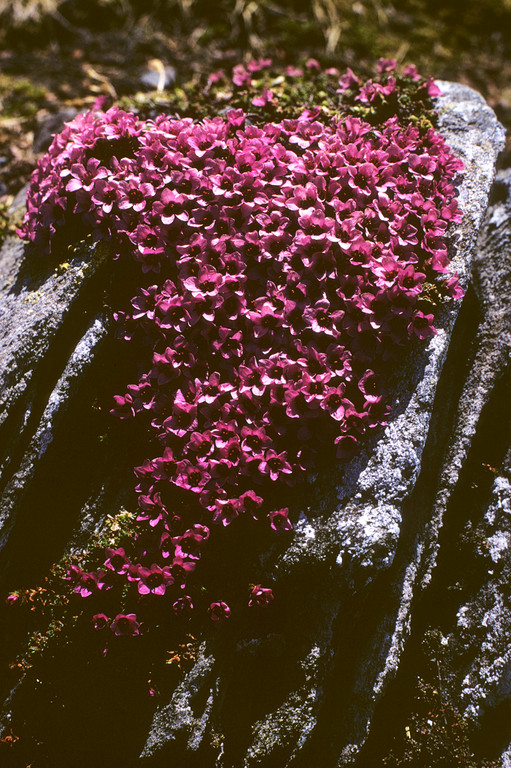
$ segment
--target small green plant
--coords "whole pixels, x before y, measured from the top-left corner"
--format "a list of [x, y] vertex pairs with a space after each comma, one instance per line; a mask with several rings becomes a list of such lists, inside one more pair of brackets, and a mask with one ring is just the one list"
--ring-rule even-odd
[[16, 228], [13, 224], [9, 208], [10, 200], [0, 201], [0, 247], [8, 235], [14, 234]]
[[122, 509], [117, 514], [107, 516], [101, 531], [92, 535], [87, 548], [72, 553], [53, 565], [41, 586], [11, 592], [7, 598], [9, 604], [21, 606], [38, 615], [46, 627], [35, 631], [30, 634], [25, 648], [11, 665], [11, 669], [17, 669], [24, 673], [32, 667], [36, 659], [57, 636], [64, 636], [77, 622], [77, 603], [79, 599], [74, 593], [72, 585], [67, 577], [70, 569], [79, 568], [85, 572], [99, 567], [104, 559], [105, 548], [111, 547], [128, 546], [134, 535], [134, 514]]
[[8, 75], [0, 74], [0, 113], [2, 121], [13, 118], [20, 119], [32, 118], [45, 100], [46, 98], [46, 90], [41, 86], [35, 84], [29, 80]]

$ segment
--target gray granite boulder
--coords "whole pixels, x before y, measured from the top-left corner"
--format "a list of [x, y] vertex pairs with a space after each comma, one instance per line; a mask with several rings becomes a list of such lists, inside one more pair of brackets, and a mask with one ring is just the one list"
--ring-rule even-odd
[[[74, 656], [37, 674], [42, 693], [29, 695], [30, 676], [15, 690], [6, 685], [3, 725], [8, 730], [12, 712], [37, 734], [48, 766], [59, 764], [58, 727], [49, 720], [52, 706], [65, 708], [66, 744], [76, 744], [72, 765], [90, 765], [100, 743], [105, 764], [163, 766], [172, 761], [180, 766], [265, 768], [368, 765], [363, 753], [375, 720], [385, 708], [389, 687], [398, 674], [422, 594], [430, 589], [440, 553], [444, 521], [495, 380], [492, 370], [508, 353], [502, 324], [506, 309], [491, 292], [491, 247], [476, 259], [476, 293], [470, 284], [472, 266], [504, 132], [481, 97], [470, 88], [441, 82], [440, 129], [466, 167], [459, 185], [464, 221], [449, 233], [452, 262], [468, 292], [462, 304], [446, 304], [437, 320], [438, 334], [394, 373], [393, 415], [386, 429], [341, 471], [311, 477], [295, 537], [288, 549], [269, 548], [259, 566], [274, 579], [287, 607], [275, 625], [237, 633], [234, 629], [203, 640], [195, 663], [153, 701], [140, 700], [151, 668], [147, 658], [132, 665], [133, 681], [125, 680], [125, 667], [91, 672]], [[123, 505], [132, 461], [115, 434], [98, 442], [105, 421], [89, 417], [104, 388], [112, 387], [130, 365], [125, 359], [112, 373], [111, 335], [101, 293], [111, 279], [103, 247], [80, 246], [46, 271], [33, 275], [33, 262], [19, 245], [10, 244], [2, 252], [0, 357], [4, 371], [1, 425], [3, 432], [1, 532], [2, 583], [8, 585], [28, 568], [36, 576], [67, 549], [80, 545], [105, 516]], [[452, 672], [452, 692], [461, 699], [468, 718], [479, 719], [482, 700], [491, 690], [495, 707], [508, 696], [508, 652], [501, 651], [499, 672], [488, 671], [482, 643], [479, 662], [464, 671], [463, 684]], [[509, 544], [496, 509], [489, 514], [489, 551], [500, 557]], [[62, 678], [65, 668], [85, 685], [86, 692]], [[95, 472], [84, 478], [80, 468], [93, 464]], [[122, 708], [122, 726], [110, 708]], [[479, 303], [486, 318], [478, 330]], [[99, 703], [94, 700], [94, 685], [99, 686]], [[46, 732], [37, 719], [44, 714]]]

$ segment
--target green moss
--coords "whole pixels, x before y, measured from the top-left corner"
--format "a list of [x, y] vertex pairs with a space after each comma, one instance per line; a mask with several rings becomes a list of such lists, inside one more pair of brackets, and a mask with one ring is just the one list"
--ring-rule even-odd
[[2, 119], [21, 118], [29, 118], [33, 117], [44, 102], [46, 98], [46, 90], [42, 87], [35, 84], [29, 80], [8, 75], [0, 74], [0, 113]]
[[[209, 82], [205, 77], [195, 76], [187, 82], [163, 92], [138, 93], [134, 96], [122, 98], [118, 103], [121, 108], [137, 113], [141, 119], [153, 118], [160, 113], [200, 119], [225, 113], [226, 109], [243, 109], [255, 123], [298, 118], [305, 109], [318, 109], [318, 120], [328, 120], [332, 117], [354, 115], [377, 126], [396, 114], [403, 122], [412, 123], [424, 134], [437, 120], [425, 88], [406, 76], [397, 76], [397, 91], [388, 97], [378, 97], [368, 106], [358, 103], [355, 99], [357, 91], [339, 93], [338, 74], [307, 68], [304, 63], [302, 76], [284, 75], [281, 68], [269, 67], [258, 72], [249, 85], [234, 86], [228, 71], [215, 82]], [[262, 95], [264, 88], [272, 92], [272, 99], [264, 106], [254, 106], [253, 97]], [[387, 74], [375, 77], [375, 81], [386, 81]]]
[[17, 229], [22, 225], [23, 214], [19, 209], [13, 210], [12, 204], [13, 200], [12, 196], [5, 196], [0, 202], [0, 248], [8, 237], [14, 237]]
[[37, 657], [41, 655], [52, 641], [59, 637], [64, 643], [79, 619], [74, 610], [73, 599], [75, 597], [72, 584], [66, 577], [69, 568], [73, 565], [85, 571], [95, 571], [103, 564], [107, 547], [117, 548], [123, 546], [129, 549], [133, 544], [135, 525], [135, 514], [122, 509], [117, 514], [107, 516], [101, 532], [92, 535], [86, 548], [67, 556], [52, 566], [48, 575], [40, 587], [10, 592], [18, 598], [19, 606], [37, 614], [46, 626], [30, 634], [25, 649], [11, 665], [11, 669], [17, 669], [24, 673], [32, 667]]

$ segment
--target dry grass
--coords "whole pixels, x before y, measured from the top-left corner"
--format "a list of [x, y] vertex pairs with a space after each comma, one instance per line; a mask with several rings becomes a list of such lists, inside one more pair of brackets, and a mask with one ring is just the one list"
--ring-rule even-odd
[[54, 16], [57, 12], [63, 0], [0, 0], [0, 13], [5, 19], [9, 23], [16, 27], [20, 27], [30, 23], [38, 23], [46, 16]]

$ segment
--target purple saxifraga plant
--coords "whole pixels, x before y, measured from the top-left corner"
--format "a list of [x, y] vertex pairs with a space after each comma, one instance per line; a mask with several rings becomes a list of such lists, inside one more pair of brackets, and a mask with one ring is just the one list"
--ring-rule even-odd
[[[116, 312], [121, 336], [143, 335], [150, 343], [151, 355], [141, 379], [113, 398], [118, 418], [145, 418], [161, 450], [136, 468], [139, 532], [129, 554], [122, 548], [106, 550], [104, 568], [92, 574], [75, 567], [68, 575], [82, 596], [128, 583], [140, 596], [153, 595], [169, 604], [177, 615], [194, 609], [188, 586], [212, 534], [247, 518], [286, 537], [293, 529], [288, 508], [274, 504], [276, 486], [292, 486], [317, 464], [319, 438], [342, 462], [353, 456], [368, 433], [386, 423], [389, 407], [383, 373], [412, 339], [428, 339], [435, 333], [433, 313], [423, 312], [418, 303], [427, 286], [435, 285], [445, 297], [461, 297], [456, 277], [449, 275], [445, 233], [449, 222], [460, 220], [452, 179], [462, 167], [437, 132], [402, 124], [395, 115], [376, 127], [354, 116], [327, 118], [318, 110], [306, 109], [300, 117], [255, 125], [241, 108], [200, 122], [163, 116], [145, 122], [117, 108], [77, 116], [55, 139], [33, 174], [21, 236], [49, 253], [55, 236], [74, 225], [98, 238], [109, 238], [114, 255], [129, 255], [140, 265], [140, 285], [128, 312]], [[384, 83], [361, 83], [351, 71], [339, 79], [339, 92], [348, 92], [353, 103], [367, 105], [392, 95], [397, 85], [389, 62], [382, 62], [380, 72], [390, 72]], [[138, 635], [141, 625], [131, 612], [111, 620], [98, 613], [94, 621], [120, 635]], [[234, 68], [233, 86], [244, 87], [266, 62]], [[265, 606], [273, 600], [272, 590], [259, 584], [250, 588], [248, 606]], [[209, 617], [217, 623], [229, 617], [232, 609], [220, 599], [210, 603]], [[264, 107], [275, 97], [265, 86], [254, 105]], [[169, 487], [182, 495], [178, 513], [171, 508]]]

